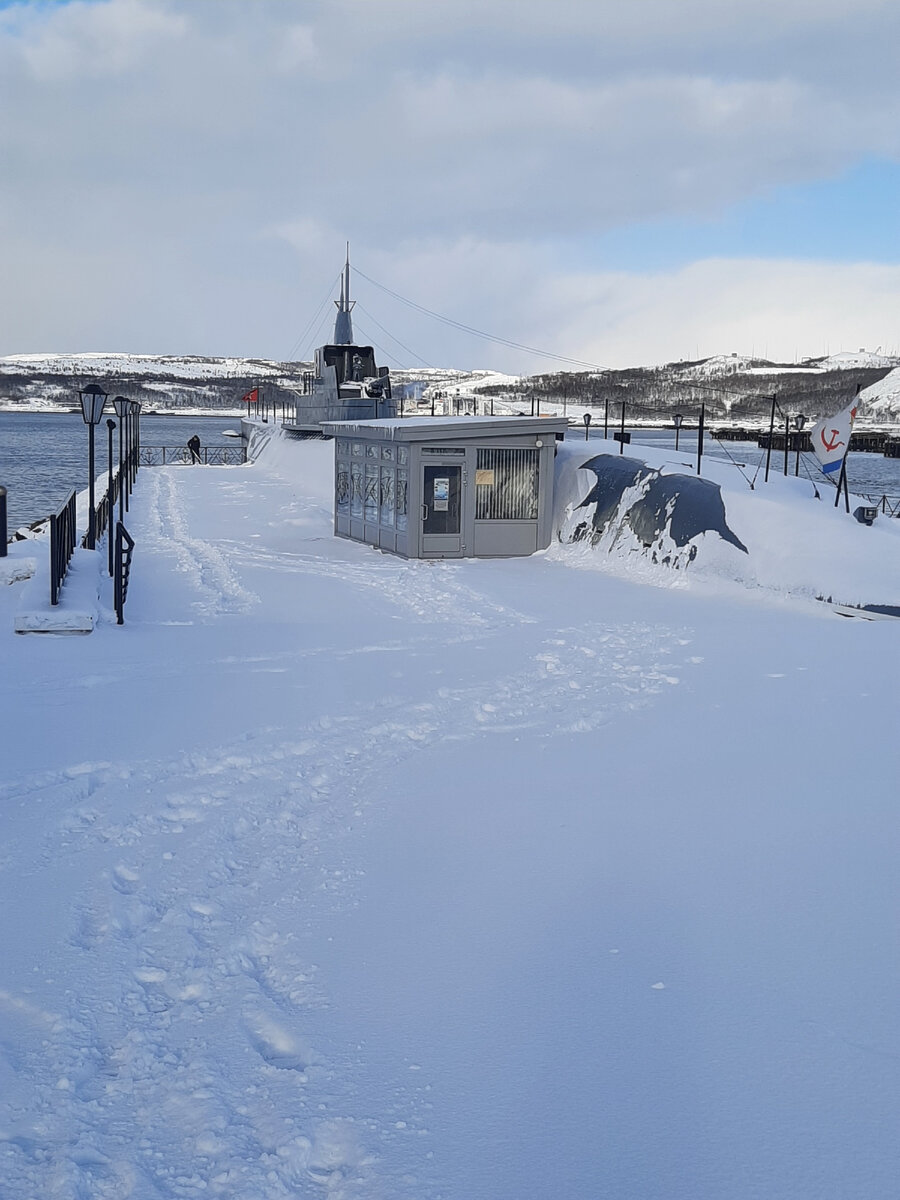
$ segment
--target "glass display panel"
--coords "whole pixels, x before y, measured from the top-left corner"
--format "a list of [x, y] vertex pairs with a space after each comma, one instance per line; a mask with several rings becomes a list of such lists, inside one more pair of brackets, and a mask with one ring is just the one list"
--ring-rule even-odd
[[357, 517], [362, 517], [363, 513], [363, 470], [362, 463], [353, 461], [350, 466], [351, 476], [351, 515]]
[[408, 464], [409, 452], [408, 447], [402, 445], [397, 447], [397, 462], [401, 464]]
[[335, 484], [337, 512], [346, 514], [350, 512], [350, 499], [351, 489], [350, 466], [347, 462], [338, 461], [336, 469]]
[[378, 519], [379, 468], [375, 463], [367, 463], [365, 471], [364, 512], [364, 520], [375, 523]]
[[408, 483], [408, 473], [406, 469], [398, 468], [396, 475], [396, 529], [406, 531], [408, 522], [407, 511]]
[[384, 526], [393, 526], [395, 519], [394, 496], [394, 468], [382, 466], [380, 477], [380, 524]]

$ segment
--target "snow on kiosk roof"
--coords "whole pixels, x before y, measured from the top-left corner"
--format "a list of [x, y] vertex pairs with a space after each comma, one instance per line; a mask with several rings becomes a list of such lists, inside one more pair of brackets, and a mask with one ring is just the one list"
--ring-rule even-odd
[[321, 429], [335, 438], [335, 534], [411, 558], [511, 557], [530, 554], [551, 544], [555, 444], [564, 438], [568, 423], [564, 418], [473, 417], [419, 418], [329, 422]]

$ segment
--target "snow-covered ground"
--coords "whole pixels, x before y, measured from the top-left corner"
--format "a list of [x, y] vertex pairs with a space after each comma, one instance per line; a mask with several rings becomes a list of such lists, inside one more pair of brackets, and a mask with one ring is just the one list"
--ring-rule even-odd
[[[896, 935], [898, 850], [896, 696], [900, 623], [848, 620], [759, 580], [653, 573], [579, 545], [509, 561], [405, 562], [331, 536], [331, 444], [272, 444], [251, 467], [142, 469], [128, 524], [137, 544], [124, 628], [104, 619], [90, 637], [13, 636], [11, 629], [25, 584], [0, 585], [0, 699], [3, 726], [0, 873], [0, 1195], [6, 1200], [330, 1197], [424, 1200], [848, 1200], [894, 1200], [900, 1172]], [[778, 521], [733, 510], [731, 526], [778, 534]], [[886, 533], [870, 556], [874, 581], [882, 574]], [[36, 547], [13, 546], [4, 577]]]

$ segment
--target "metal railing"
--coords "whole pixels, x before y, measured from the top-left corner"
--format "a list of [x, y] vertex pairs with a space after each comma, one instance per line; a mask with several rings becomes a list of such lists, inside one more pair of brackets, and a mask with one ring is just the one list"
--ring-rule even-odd
[[196, 459], [188, 446], [163, 446], [141, 445], [139, 455], [140, 466], [179, 465], [202, 465], [225, 466], [244, 465], [247, 461], [246, 446], [216, 446], [200, 447]]
[[892, 517], [900, 517], [900, 494], [871, 493], [854, 489], [853, 494], [866, 499], [872, 506], [877, 507], [882, 514]]
[[119, 497], [119, 493], [121, 485], [119, 469], [112, 475], [112, 488], [108, 488], [97, 505], [95, 512], [95, 536], [98, 541], [111, 525], [111, 520], [114, 509]]
[[123, 610], [127, 595], [131, 563], [135, 543], [121, 522], [117, 520], [115, 530], [114, 585], [114, 602], [118, 625], [124, 624]]
[[[96, 544], [111, 525], [115, 505], [119, 498], [120, 492], [123, 487], [127, 496], [131, 479], [130, 470], [130, 464], [126, 461], [118, 467], [111, 477], [111, 483], [101, 497], [94, 510], [94, 538]], [[81, 541], [82, 548], [88, 548], [89, 536], [86, 532]]]
[[58, 605], [60, 593], [76, 543], [76, 494], [73, 489], [60, 509], [50, 517], [50, 601], [53, 606]]

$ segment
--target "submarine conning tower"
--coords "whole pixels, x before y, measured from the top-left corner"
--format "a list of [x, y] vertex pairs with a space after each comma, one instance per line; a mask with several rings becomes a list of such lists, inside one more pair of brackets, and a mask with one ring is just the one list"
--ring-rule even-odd
[[292, 388], [296, 396], [293, 421], [283, 421], [283, 429], [291, 436], [321, 435], [322, 423], [342, 420], [393, 419], [397, 416], [397, 407], [392, 397], [389, 368], [377, 366], [373, 346], [355, 344], [351, 313], [355, 303], [350, 297], [349, 243], [345, 264], [341, 274], [340, 299], [334, 302], [337, 308], [332, 342], [315, 349], [312, 371], [304, 373], [302, 390]]

